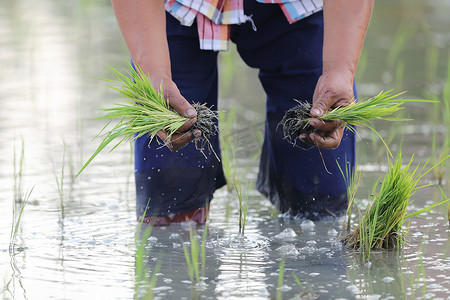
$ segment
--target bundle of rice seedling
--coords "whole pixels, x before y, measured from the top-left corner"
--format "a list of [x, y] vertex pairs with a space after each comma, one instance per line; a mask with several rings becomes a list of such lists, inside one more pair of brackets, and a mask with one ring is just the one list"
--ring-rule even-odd
[[[94, 158], [98, 154], [109, 144], [116, 139], [120, 139], [111, 151], [124, 141], [129, 141], [147, 135], [152, 139], [156, 136], [158, 131], [162, 130], [166, 132], [167, 136], [163, 143], [165, 144], [171, 141], [171, 138], [183, 124], [190, 120], [180, 115], [169, 106], [170, 99], [165, 100], [162, 89], [162, 84], [159, 91], [154, 88], [148, 76], [137, 66], [134, 67], [128, 62], [129, 72], [123, 73], [111, 67], [111, 71], [116, 75], [116, 80], [106, 80], [114, 83], [114, 86], [109, 86], [117, 91], [125, 97], [124, 102], [116, 105], [115, 107], [104, 109], [106, 115], [96, 119], [113, 119], [100, 131], [99, 135], [106, 130], [111, 121], [118, 120], [117, 124], [110, 130], [106, 132], [100, 144], [94, 153], [83, 166], [77, 175], [78, 176]], [[204, 154], [204, 149], [206, 145], [211, 146], [209, 142], [209, 137], [217, 133], [218, 129], [216, 124], [217, 114], [209, 108], [203, 105], [197, 103], [192, 105], [197, 112], [196, 121], [187, 134], [191, 134], [193, 130], [197, 129], [201, 131], [202, 135], [195, 139], [196, 148]]]
[[344, 244], [356, 249], [360, 249], [369, 257], [371, 249], [399, 247], [403, 245], [404, 237], [406, 230], [401, 229], [406, 219], [421, 214], [430, 210], [434, 207], [442, 204], [448, 200], [437, 203], [423, 209], [407, 214], [407, 208], [411, 197], [418, 189], [431, 185], [418, 185], [421, 178], [442, 162], [450, 156], [448, 156], [432, 167], [427, 171], [423, 171], [429, 161], [427, 161], [421, 169], [419, 165], [412, 169], [413, 156], [406, 166], [402, 166], [402, 155], [400, 150], [395, 161], [388, 160], [388, 171], [383, 180], [378, 195], [375, 196], [370, 206], [360, 220], [357, 228], [343, 239]]
[[[374, 97], [366, 100], [358, 101], [353, 100], [346, 106], [341, 106], [327, 112], [318, 119], [325, 121], [342, 121], [349, 130], [354, 130], [352, 126], [364, 126], [370, 129], [380, 136], [368, 123], [374, 119], [380, 119], [394, 121], [404, 121], [410, 119], [387, 117], [390, 115], [404, 108], [401, 105], [406, 102], [436, 102], [431, 100], [411, 99], [397, 99], [402, 93], [392, 95], [388, 92], [381, 92]], [[309, 124], [309, 120], [313, 118], [310, 113], [312, 105], [307, 102], [302, 102], [296, 100], [298, 104], [286, 112], [279, 124], [283, 127], [283, 132], [284, 138], [290, 143], [295, 145], [299, 135], [303, 133], [310, 133], [314, 131], [314, 127]]]

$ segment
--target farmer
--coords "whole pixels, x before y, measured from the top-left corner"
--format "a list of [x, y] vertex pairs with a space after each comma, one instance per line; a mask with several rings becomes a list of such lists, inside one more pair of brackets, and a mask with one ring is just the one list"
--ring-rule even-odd
[[[203, 134], [199, 130], [189, 131], [196, 118], [196, 113], [190, 102], [201, 102], [217, 110], [218, 86], [217, 57], [220, 50], [226, 50], [230, 40], [235, 43], [242, 59], [251, 67], [259, 69], [259, 78], [267, 95], [265, 133], [256, 188], [274, 203], [281, 213], [315, 219], [325, 215], [337, 215], [345, 211], [347, 204], [346, 185], [337, 164], [343, 169], [354, 166], [355, 154], [355, 135], [337, 122], [328, 122], [312, 119], [309, 123], [316, 129], [313, 133], [299, 135], [298, 148], [283, 140], [282, 129], [277, 127], [285, 112], [296, 104], [295, 99], [312, 102], [311, 116], [318, 117], [328, 110], [346, 104], [356, 96], [354, 77], [373, 5], [373, 0], [323, 0], [288, 0], [164, 0], [111, 0], [117, 20], [134, 63], [140, 66], [157, 88], [162, 83], [164, 95], [177, 112], [191, 119], [172, 138], [163, 149], [155, 140], [150, 143], [146, 136], [137, 139], [135, 146], [135, 171], [138, 218], [158, 226], [190, 220], [199, 223], [204, 222], [214, 191], [226, 184], [221, 162], [213, 155], [203, 156], [191, 141]], [[210, 139], [213, 148], [220, 157], [218, 136]], [[167, 135], [162, 131], [158, 135], [163, 141]]]

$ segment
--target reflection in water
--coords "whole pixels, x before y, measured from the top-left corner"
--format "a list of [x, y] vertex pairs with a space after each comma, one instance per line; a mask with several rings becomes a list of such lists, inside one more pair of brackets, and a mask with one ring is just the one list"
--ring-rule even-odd
[[[103, 298], [130, 299], [148, 286], [148, 277], [142, 284], [135, 278], [139, 270], [136, 255], [132, 151], [127, 145], [99, 156], [79, 179], [72, 183], [73, 175], [96, 148], [97, 142], [90, 142], [105, 124], [90, 119], [99, 115], [98, 108], [110, 106], [118, 97], [95, 77], [108, 77], [106, 65], [117, 66], [129, 58], [108, 1], [3, 0], [0, 9], [0, 106], [0, 256], [3, 282], [2, 297], [19, 299], [52, 298], [60, 299]], [[206, 246], [206, 264], [204, 284], [199, 287], [203, 299], [224, 299], [243, 298], [270, 299], [275, 297], [281, 257], [285, 258], [285, 274], [282, 292], [285, 299], [299, 296], [305, 289], [322, 298], [371, 299], [384, 298], [448, 298], [450, 289], [449, 230], [443, 213], [437, 210], [411, 222], [408, 242], [402, 251], [374, 252], [370, 263], [362, 262], [358, 254], [342, 248], [338, 240], [341, 220], [329, 220], [313, 223], [280, 219], [269, 202], [256, 193], [251, 194], [249, 200], [249, 220], [244, 238], [238, 238], [237, 200], [234, 194], [221, 189], [213, 200]], [[449, 45], [448, 21], [449, 1], [393, 1], [379, 0], [376, 5], [365, 48], [365, 71], [358, 74], [360, 96], [369, 95], [395, 87], [401, 80], [401, 86], [412, 95], [422, 96], [434, 91], [440, 100], [446, 76]], [[143, 260], [153, 271], [159, 261], [162, 267], [156, 274], [155, 296], [164, 299], [191, 299], [191, 286], [182, 245], [190, 240], [186, 226], [155, 227], [145, 245]], [[253, 132], [263, 121], [264, 99], [255, 71], [245, 68], [234, 52], [222, 60], [226, 87], [221, 95], [224, 108], [240, 104], [239, 129], [236, 139]], [[407, 113], [420, 122], [376, 124], [383, 136], [389, 136], [394, 150], [401, 139], [405, 155], [415, 152], [419, 161], [428, 159], [432, 134], [444, 135], [448, 131], [439, 123], [440, 113], [418, 106], [410, 106]], [[12, 220], [11, 214], [14, 196], [14, 143], [19, 150], [20, 136], [25, 140], [25, 156], [22, 180], [22, 194], [34, 188], [20, 225], [14, 255], [10, 256], [8, 247]], [[360, 131], [359, 154], [365, 174], [361, 196], [366, 199], [374, 183], [384, 172], [385, 154], [367, 132]], [[247, 157], [258, 150], [259, 144], [256, 135], [253, 145], [241, 145], [238, 159], [246, 180], [255, 180], [258, 165]], [[430, 186], [414, 196], [416, 209], [428, 205], [434, 190]], [[414, 35], [409, 35], [410, 23], [415, 23]], [[302, 282], [302, 288], [295, 282], [294, 275]], [[424, 60], [432, 61], [436, 59], [435, 68]], [[63, 188], [58, 194], [58, 185]]]
[[270, 285], [266, 276], [266, 271], [272, 263], [267, 252], [267, 248], [268, 244], [265, 238], [256, 231], [248, 232], [245, 237], [231, 236], [227, 236], [218, 241], [218, 248], [215, 252], [220, 263], [219, 269], [220, 273], [217, 278], [218, 282], [216, 286], [215, 293], [219, 299], [226, 299], [244, 297], [257, 299], [262, 297], [266, 297], [270, 295], [269, 290]]

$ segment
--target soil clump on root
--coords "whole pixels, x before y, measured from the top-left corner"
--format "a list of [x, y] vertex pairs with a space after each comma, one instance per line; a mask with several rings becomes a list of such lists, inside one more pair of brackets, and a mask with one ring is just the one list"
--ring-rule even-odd
[[311, 117], [310, 112], [312, 105], [308, 102], [302, 102], [295, 100], [298, 104], [292, 108], [287, 111], [282, 119], [278, 125], [279, 127], [281, 124], [283, 131], [283, 138], [291, 144], [295, 146], [298, 138], [300, 134], [305, 133], [310, 133], [314, 131], [314, 127], [307, 123]]

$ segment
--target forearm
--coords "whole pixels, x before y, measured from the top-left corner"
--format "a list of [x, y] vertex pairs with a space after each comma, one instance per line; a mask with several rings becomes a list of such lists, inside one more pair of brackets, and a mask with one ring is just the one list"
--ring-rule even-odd
[[169, 53], [166, 34], [166, 27], [164, 1], [160, 0], [111, 0], [116, 17], [123, 36], [134, 62], [140, 66], [145, 73], [152, 74], [158, 74], [158, 77], [164, 77], [171, 78], [170, 63]]
[[178, 132], [168, 138], [167, 133], [161, 130], [156, 134], [165, 142], [169, 149], [175, 151], [183, 147], [195, 138], [200, 136], [201, 132], [197, 129], [193, 130], [190, 134], [186, 134], [196, 120], [196, 111], [180, 93], [178, 88], [172, 79], [169, 50], [166, 34], [166, 24], [164, 2], [163, 0], [111, 0], [116, 17], [123, 36], [134, 62], [148, 75], [157, 90], [162, 85], [164, 96], [172, 108], [181, 115], [191, 119], [179, 128]]
[[359, 59], [370, 18], [374, 2], [374, 0], [324, 0], [324, 35], [323, 58], [323, 72], [325, 73], [331, 70], [341, 70], [350, 74], [355, 75]]

